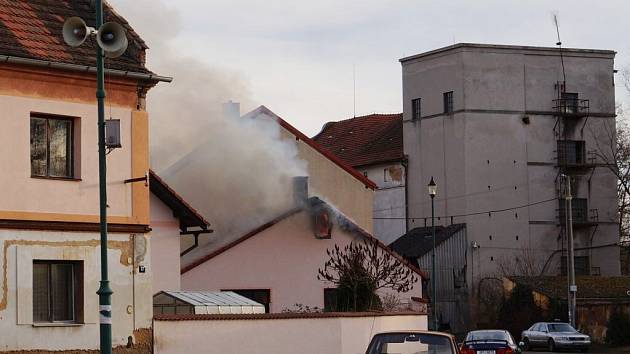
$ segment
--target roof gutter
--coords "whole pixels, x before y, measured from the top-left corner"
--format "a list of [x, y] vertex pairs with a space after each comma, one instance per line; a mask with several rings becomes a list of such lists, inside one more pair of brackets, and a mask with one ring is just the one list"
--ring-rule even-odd
[[[95, 66], [90, 66], [66, 63], [19, 57], [14, 56], [0, 55], [0, 63], [9, 63], [40, 67], [70, 71], [84, 73], [96, 73], [97, 70]], [[170, 83], [174, 79], [171, 77], [167, 77], [154, 74], [139, 73], [137, 72], [112, 69], [105, 69], [105, 73], [111, 76], [156, 82], [165, 82]]]

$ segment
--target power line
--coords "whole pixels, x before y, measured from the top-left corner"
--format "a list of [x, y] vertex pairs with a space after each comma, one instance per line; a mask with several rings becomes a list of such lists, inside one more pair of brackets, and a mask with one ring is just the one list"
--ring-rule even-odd
[[[475, 212], [466, 214], [462, 214], [445, 216], [435, 216], [435, 218], [450, 218], [471, 216], [487, 214], [497, 213], [515, 210], [524, 208], [549, 202], [558, 200], [558, 197], [549, 199], [518, 206], [500, 209], [486, 211], [480, 212]], [[425, 219], [429, 217], [373, 217], [373, 219], [380, 220], [394, 220], [417, 219]]]

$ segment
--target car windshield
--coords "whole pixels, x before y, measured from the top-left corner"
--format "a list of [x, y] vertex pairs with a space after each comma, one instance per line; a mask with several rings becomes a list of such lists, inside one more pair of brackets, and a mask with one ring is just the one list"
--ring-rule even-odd
[[469, 333], [464, 341], [488, 340], [495, 340], [506, 341], [511, 342], [511, 339], [505, 331], [495, 330], [486, 330], [482, 331], [474, 331]]
[[575, 329], [570, 326], [569, 324], [565, 323], [556, 323], [554, 324], [548, 324], [548, 328], [549, 332], [575, 332]]
[[384, 354], [388, 353], [409, 354], [455, 354], [451, 340], [448, 336], [420, 333], [386, 333], [374, 336], [366, 354]]

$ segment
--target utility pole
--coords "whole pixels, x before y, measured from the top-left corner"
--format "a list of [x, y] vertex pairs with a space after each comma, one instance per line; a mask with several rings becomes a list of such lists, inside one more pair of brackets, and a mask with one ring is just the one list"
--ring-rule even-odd
[[567, 258], [568, 292], [568, 316], [570, 324], [575, 328], [576, 324], [576, 300], [577, 286], [575, 282], [574, 246], [573, 237], [572, 201], [571, 184], [570, 176], [566, 175], [563, 175], [565, 183], [564, 193], [565, 201], [567, 240], [568, 245], [567, 246], [568, 253]]
[[[99, 296], [100, 330], [100, 348], [102, 354], [112, 354], [112, 320], [111, 299], [113, 292], [109, 285], [108, 275], [107, 208], [106, 177], [105, 127], [105, 106], [104, 102], [106, 95], [104, 87], [104, 52], [100, 45], [96, 45], [97, 85], [96, 95], [98, 104], [98, 134], [99, 156], [99, 188], [100, 210], [100, 240], [101, 262], [101, 275], [100, 286], [97, 292]], [[96, 0], [96, 27], [100, 29], [103, 24], [103, 9], [102, 0]]]

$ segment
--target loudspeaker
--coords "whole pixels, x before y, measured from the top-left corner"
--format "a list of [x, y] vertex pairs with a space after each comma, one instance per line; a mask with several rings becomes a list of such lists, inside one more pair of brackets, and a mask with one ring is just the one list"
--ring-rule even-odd
[[62, 32], [64, 40], [67, 44], [73, 47], [80, 46], [87, 38], [91, 32], [91, 30], [81, 18], [77, 17], [71, 17], [66, 20], [63, 26]]
[[102, 48], [106, 57], [110, 58], [114, 58], [118, 57], [124, 53], [128, 45], [125, 28], [119, 24], [113, 22], [109, 22], [104, 24], [98, 29], [97, 38], [98, 45]]

